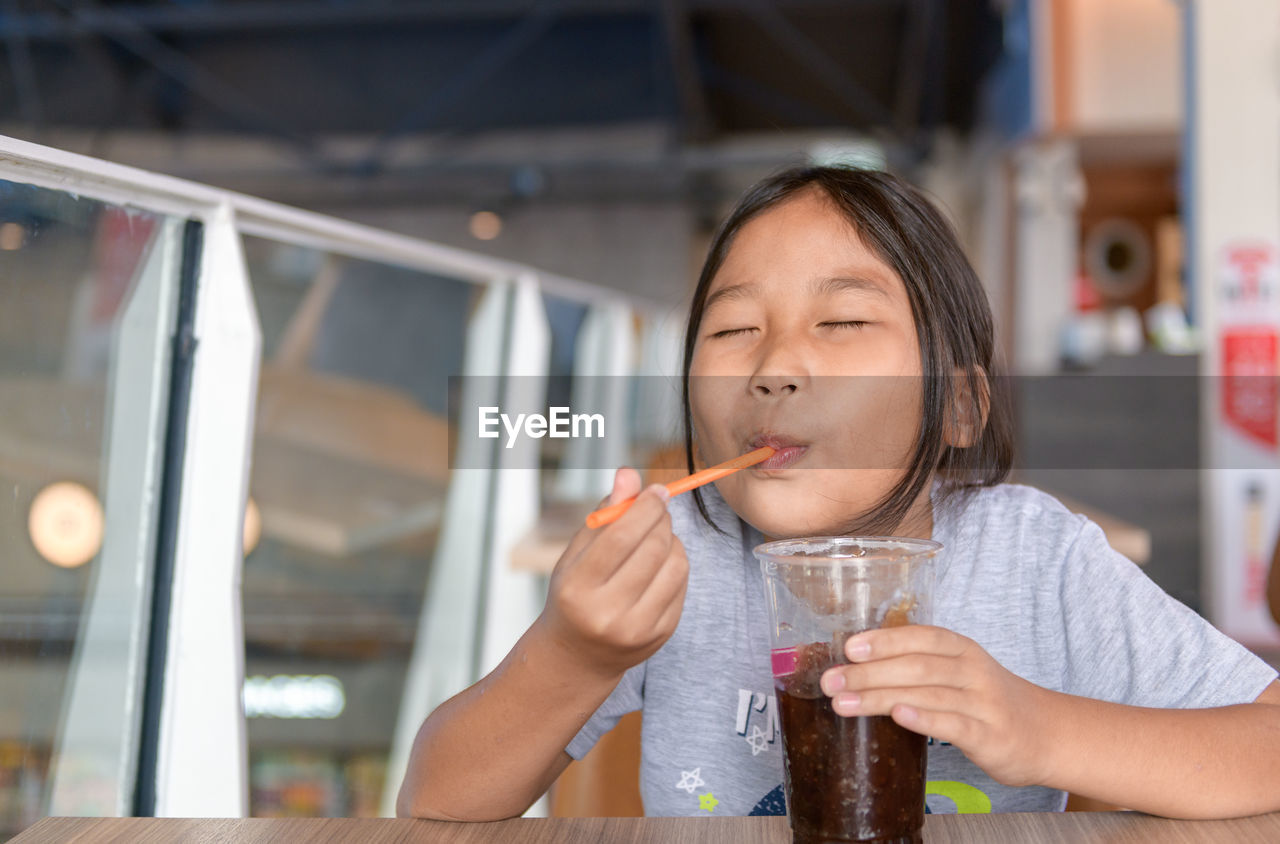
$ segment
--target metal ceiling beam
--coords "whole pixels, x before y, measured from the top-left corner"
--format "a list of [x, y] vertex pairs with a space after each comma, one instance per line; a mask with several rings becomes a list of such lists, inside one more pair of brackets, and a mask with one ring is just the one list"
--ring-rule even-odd
[[791, 22], [779, 8], [767, 0], [756, 0], [742, 5], [772, 40], [793, 58], [812, 73], [851, 110], [859, 114], [868, 125], [895, 127], [894, 117], [887, 107], [870, 94], [837, 63]]
[[660, 0], [659, 14], [662, 36], [665, 43], [671, 85], [676, 95], [679, 132], [682, 140], [690, 142], [704, 141], [712, 135], [712, 122], [701, 80], [689, 13], [689, 0]]
[[[305, 207], [412, 204], [441, 205], [513, 200], [511, 174], [520, 167], [534, 167], [546, 176], [546, 188], [537, 195], [537, 202], [569, 203], [589, 201], [638, 202], [685, 200], [699, 181], [742, 172], [753, 173], [799, 162], [798, 153], [818, 132], [751, 141], [669, 149], [663, 146], [661, 133], [653, 131], [640, 150], [620, 136], [593, 144], [586, 137], [568, 148], [531, 138], [525, 151], [516, 146], [464, 158], [438, 158], [432, 146], [421, 148], [408, 157], [399, 157], [380, 172], [362, 174], [357, 168], [336, 166], [321, 179], [304, 162], [263, 145], [242, 156], [220, 156], [207, 147], [217, 142], [218, 134], [197, 135], [180, 142], [162, 133], [152, 133], [165, 142], [156, 147], [144, 143], [135, 151], [130, 144], [133, 133], [98, 138], [113, 157], [185, 179]], [[62, 138], [70, 149], [83, 147], [94, 134], [88, 132]], [[192, 140], [207, 152], [194, 161], [186, 147]], [[331, 160], [351, 160], [328, 147]]]
[[948, 11], [942, 0], [925, 0], [929, 5], [929, 26], [922, 58], [922, 73], [923, 83], [921, 91], [916, 134], [916, 156], [922, 161], [928, 157], [938, 127], [941, 122], [945, 92], [944, 84]]
[[264, 132], [287, 142], [305, 158], [316, 164], [313, 142], [309, 137], [282, 123], [273, 115], [250, 101], [240, 92], [156, 37], [153, 33], [127, 19], [116, 19], [114, 11], [100, 6], [81, 5], [73, 0], [53, 0], [74, 22], [89, 14], [115, 21], [116, 27], [100, 35], [147, 62], [161, 73], [207, 101], [245, 128]]
[[[4, 32], [4, 38], [20, 111], [24, 119], [38, 130], [44, 123], [43, 108], [27, 38], [20, 33], [6, 28]], [[14, 19], [22, 15], [16, 0], [3, 0], [3, 17], [0, 17], [0, 22]]]
[[[349, 27], [355, 25], [438, 23], [511, 19], [523, 16], [536, 5], [530, 0], [407, 0], [398, 3], [381, 0], [344, 4], [285, 2], [277, 0], [232, 3], [210, 2], [194, 5], [116, 5], [109, 9], [91, 10], [72, 21], [55, 13], [31, 11], [5, 16], [0, 25], [6, 36], [10, 33], [31, 40], [61, 40], [83, 34], [123, 34], [140, 28], [155, 32], [202, 34], [262, 30], [284, 30], [294, 32], [306, 29]], [[566, 0], [561, 16], [652, 15], [655, 10], [655, 0]], [[787, 12], [828, 11], [897, 5], [900, 0], [770, 0], [776, 8]], [[730, 13], [743, 10], [742, 0], [685, 0], [689, 13]]]
[[399, 137], [421, 129], [442, 111], [461, 101], [508, 65], [546, 33], [557, 20], [565, 0], [547, 0], [538, 3], [498, 39], [476, 55], [443, 85], [432, 91], [416, 106], [374, 141], [360, 165], [360, 170], [369, 171], [381, 169], [383, 158], [392, 143]]
[[905, 138], [912, 137], [920, 125], [921, 112], [931, 30], [934, 25], [934, 0], [907, 0], [904, 5], [905, 21], [896, 82], [896, 100], [894, 110], [898, 131]]
[[777, 90], [758, 80], [748, 78], [737, 72], [709, 61], [704, 71], [713, 90], [719, 90], [745, 100], [764, 111], [771, 112], [778, 118], [799, 125], [839, 125], [842, 121], [842, 115], [824, 105], [819, 107], [798, 100], [789, 94]]

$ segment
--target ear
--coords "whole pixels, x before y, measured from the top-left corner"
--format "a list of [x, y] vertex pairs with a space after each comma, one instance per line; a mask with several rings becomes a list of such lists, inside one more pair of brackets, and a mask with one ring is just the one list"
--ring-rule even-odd
[[954, 369], [949, 380], [949, 401], [944, 428], [944, 441], [947, 446], [959, 449], [969, 448], [978, 442], [985, 427], [990, 409], [990, 386], [987, 374], [982, 367], [974, 367], [970, 371], [960, 368]]

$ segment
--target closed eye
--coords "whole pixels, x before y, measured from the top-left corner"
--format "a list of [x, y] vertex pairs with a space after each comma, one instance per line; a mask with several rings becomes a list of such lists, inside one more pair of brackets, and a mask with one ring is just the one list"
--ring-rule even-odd
[[860, 328], [865, 326], [869, 323], [866, 321], [851, 320], [849, 321], [837, 321], [825, 322], [818, 324], [822, 327], [853, 328]]
[[754, 327], [746, 327], [742, 328], [727, 329], [710, 334], [711, 338], [725, 338], [744, 334], [756, 330]]

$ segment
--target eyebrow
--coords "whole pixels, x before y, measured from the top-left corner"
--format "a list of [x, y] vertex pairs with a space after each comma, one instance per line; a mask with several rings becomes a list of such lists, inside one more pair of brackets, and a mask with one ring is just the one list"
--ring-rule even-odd
[[703, 304], [703, 311], [709, 310], [714, 303], [721, 301], [731, 301], [737, 299], [750, 298], [756, 291], [757, 287], [753, 284], [734, 284], [722, 288], [710, 294]]
[[882, 284], [872, 280], [864, 278], [839, 276], [825, 279], [818, 281], [811, 286], [816, 293], [826, 294], [849, 291], [872, 293], [887, 299], [891, 297]]
[[[814, 293], [824, 295], [842, 292], [868, 292], [886, 299], [892, 298], [882, 284], [866, 278], [843, 276], [836, 276], [811, 282], [809, 286]], [[713, 304], [722, 301], [730, 301], [749, 298], [757, 292], [757, 285], [750, 283], [741, 283], [726, 286], [710, 294], [705, 301], [703, 307], [704, 312], [710, 310]]]

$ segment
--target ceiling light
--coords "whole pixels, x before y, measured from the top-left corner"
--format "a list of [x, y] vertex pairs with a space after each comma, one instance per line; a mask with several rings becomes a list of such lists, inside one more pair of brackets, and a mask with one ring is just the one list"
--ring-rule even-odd
[[502, 227], [502, 219], [497, 213], [490, 211], [477, 211], [470, 217], [469, 228], [470, 232], [475, 238], [486, 241], [495, 239], [500, 234]]
[[105, 520], [102, 507], [94, 493], [82, 484], [65, 481], [52, 484], [39, 491], [31, 505], [28, 522], [29, 533], [35, 549], [46, 561], [63, 568], [74, 568], [89, 562], [99, 551], [103, 542]]
[[7, 251], [15, 251], [20, 249], [25, 245], [27, 234], [25, 227], [21, 223], [10, 221], [0, 224], [0, 250]]

